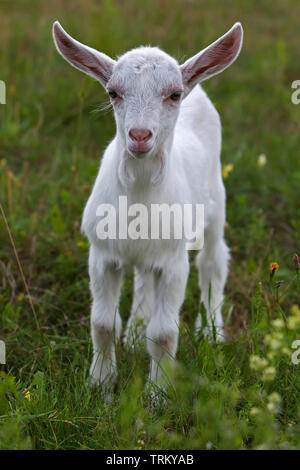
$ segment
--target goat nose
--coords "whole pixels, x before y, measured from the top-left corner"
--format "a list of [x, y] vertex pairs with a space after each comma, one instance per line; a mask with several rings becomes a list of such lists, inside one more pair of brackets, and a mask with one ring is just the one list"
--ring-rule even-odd
[[152, 132], [151, 131], [147, 129], [142, 129], [134, 128], [129, 131], [129, 136], [130, 136], [132, 140], [139, 142], [146, 142], [151, 138], [152, 134]]

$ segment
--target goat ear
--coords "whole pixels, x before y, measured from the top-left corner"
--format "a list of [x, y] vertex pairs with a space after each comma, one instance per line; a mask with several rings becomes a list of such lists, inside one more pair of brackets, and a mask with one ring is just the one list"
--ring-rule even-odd
[[195, 84], [207, 79], [216, 74], [220, 73], [230, 65], [238, 56], [241, 49], [243, 37], [243, 29], [240, 23], [236, 22], [228, 32], [202, 51], [188, 60], [181, 66], [181, 70], [184, 84], [187, 88], [188, 93], [192, 89]]
[[53, 25], [53, 36], [54, 42], [58, 51], [62, 56], [66, 60], [72, 65], [78, 69], [90, 75], [100, 81], [104, 87], [109, 80], [116, 62], [108, 56], [73, 39], [62, 27], [57, 20]]

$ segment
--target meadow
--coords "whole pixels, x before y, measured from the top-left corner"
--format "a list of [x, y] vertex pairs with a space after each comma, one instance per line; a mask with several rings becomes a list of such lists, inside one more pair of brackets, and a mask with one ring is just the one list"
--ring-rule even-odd
[[[90, 0], [16, 1], [0, 0], [0, 79], [6, 83], [6, 105], [0, 105], [0, 337], [6, 344], [6, 365], [0, 365], [0, 449], [300, 449], [300, 365], [292, 360], [294, 342], [300, 337], [300, 304], [299, 263], [296, 254], [300, 255], [300, 201], [299, 128], [300, 106], [291, 102], [292, 82], [300, 78], [299, 57], [300, 3], [294, 0], [233, 1], [229, 0]], [[105, 403], [99, 391], [91, 391], [86, 384], [91, 356], [89, 325], [90, 299], [87, 269], [88, 244], [80, 232], [81, 214], [95, 178], [103, 150], [115, 133], [112, 112], [99, 110], [108, 99], [101, 85], [68, 66], [56, 52], [51, 35], [51, 25], [56, 18], [73, 37], [114, 57], [138, 45], [157, 45], [181, 61], [197, 52], [228, 30], [235, 21], [242, 21], [245, 33], [243, 52], [231, 68], [203, 84], [221, 116], [223, 127], [222, 163], [227, 195], [227, 215], [226, 236], [232, 256], [223, 311], [228, 339], [224, 344], [212, 345], [201, 334], [194, 336], [193, 325], [200, 305], [196, 269], [191, 255], [191, 271], [181, 316], [180, 337], [176, 366], [169, 371], [170, 381], [166, 407], [150, 408], [144, 389], [149, 365], [145, 347], [138, 345], [130, 353], [118, 342], [119, 379], [111, 404]], [[128, 273], [121, 297], [120, 311], [124, 324], [129, 314], [132, 297], [132, 276]], [[270, 263], [276, 264], [271, 276]]]

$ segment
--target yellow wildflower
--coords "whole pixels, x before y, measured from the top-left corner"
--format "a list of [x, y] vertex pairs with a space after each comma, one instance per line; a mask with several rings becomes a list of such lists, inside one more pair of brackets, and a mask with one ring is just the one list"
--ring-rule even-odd
[[294, 304], [291, 308], [291, 314], [292, 314], [287, 320], [287, 324], [288, 328], [292, 330], [298, 330], [296, 329], [300, 328], [300, 310], [298, 305]]
[[250, 358], [250, 368], [257, 371], [262, 370], [268, 365], [268, 361], [264, 358], [262, 358], [256, 355], [251, 355]]
[[284, 324], [283, 320], [278, 318], [279, 319], [276, 319], [272, 321], [272, 326], [273, 324], [274, 328], [280, 330], [284, 328]]
[[233, 164], [224, 164], [222, 168], [222, 175], [224, 179], [228, 178], [229, 174], [233, 169], [234, 168]]
[[287, 320], [287, 325], [290, 330], [298, 330], [296, 329], [300, 328], [300, 318], [299, 318], [295, 316], [290, 316]]
[[262, 167], [266, 165], [267, 161], [266, 155], [265, 154], [261, 154], [261, 156], [260, 154], [257, 160], [257, 165], [260, 167]]
[[277, 405], [280, 404], [281, 400], [281, 399], [280, 395], [276, 392], [272, 392], [268, 397], [268, 401], [272, 403], [277, 404]]
[[278, 270], [279, 268], [279, 264], [276, 262], [272, 262], [270, 265], [270, 278], [272, 279], [274, 275]]
[[0, 162], [0, 169], [4, 169], [5, 168], [7, 163], [6, 159], [1, 159]]
[[281, 402], [281, 398], [279, 394], [276, 392], [272, 392], [268, 397], [268, 401], [267, 408], [270, 412], [275, 413], [278, 411], [279, 406]]
[[25, 397], [29, 402], [31, 399], [31, 398], [29, 390], [28, 389], [25, 393]]
[[296, 304], [294, 304], [291, 308], [291, 312], [293, 316], [298, 317], [300, 317], [300, 309], [298, 305]]
[[261, 410], [259, 408], [255, 407], [253, 407], [250, 411], [250, 415], [252, 416], [256, 416], [260, 414], [261, 412]]
[[265, 337], [265, 344], [269, 346], [272, 350], [276, 350], [280, 348], [282, 337], [283, 339], [282, 333], [278, 332], [273, 332], [272, 335], [268, 334]]
[[79, 246], [80, 248], [85, 246], [85, 243], [82, 241], [78, 241], [77, 244], [78, 248]]
[[283, 352], [281, 353], [287, 356], [291, 356], [291, 352], [287, 347], [283, 347], [281, 351]]
[[267, 354], [268, 359], [271, 361], [276, 357], [276, 355], [274, 351], [269, 351]]
[[277, 409], [276, 405], [273, 403], [269, 403], [267, 404], [267, 408], [271, 413], [275, 413]]
[[271, 366], [272, 367], [267, 367], [264, 371], [262, 375], [262, 380], [266, 382], [270, 382], [274, 380], [276, 375], [276, 370], [275, 368]]

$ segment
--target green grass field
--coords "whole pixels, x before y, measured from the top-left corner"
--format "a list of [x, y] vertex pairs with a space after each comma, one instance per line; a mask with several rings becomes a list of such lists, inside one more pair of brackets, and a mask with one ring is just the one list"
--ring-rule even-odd
[[[300, 78], [299, 57], [300, 3], [293, 0], [262, 1], [198, 0], [101, 0], [46, 1], [0, 0], [0, 78], [7, 86], [6, 105], [0, 105], [0, 201], [15, 244], [14, 249], [2, 212], [0, 218], [0, 339], [6, 342], [7, 360], [0, 373], [0, 449], [300, 449], [300, 366], [292, 362], [292, 345], [300, 333], [300, 287], [293, 255], [300, 252], [300, 201], [299, 128], [300, 106], [291, 103], [291, 83]], [[100, 393], [89, 389], [86, 383], [91, 354], [89, 327], [90, 300], [87, 270], [88, 245], [80, 233], [81, 214], [95, 178], [103, 150], [114, 134], [114, 122], [111, 112], [99, 112], [99, 106], [108, 100], [100, 84], [68, 66], [56, 52], [51, 35], [52, 22], [57, 19], [77, 39], [114, 57], [137, 45], [158, 45], [181, 61], [192, 55], [224, 33], [236, 21], [241, 21], [245, 31], [244, 47], [238, 61], [222, 74], [206, 82], [204, 86], [221, 115], [223, 126], [222, 160], [228, 197], [226, 237], [233, 254], [223, 310], [228, 336], [228, 343], [216, 346], [193, 334], [193, 323], [200, 306], [196, 271], [193, 261], [181, 318], [180, 339], [176, 367], [169, 372], [171, 385], [166, 407], [149, 409], [147, 396], [143, 391], [149, 365], [146, 351], [137, 347], [133, 352], [127, 352], [121, 344], [117, 345], [119, 379], [111, 405], [105, 404]], [[132, 296], [132, 278], [126, 278], [120, 305], [123, 322], [128, 318]], [[270, 262], [279, 262], [279, 269], [270, 282]], [[18, 260], [24, 270], [23, 280]]]

